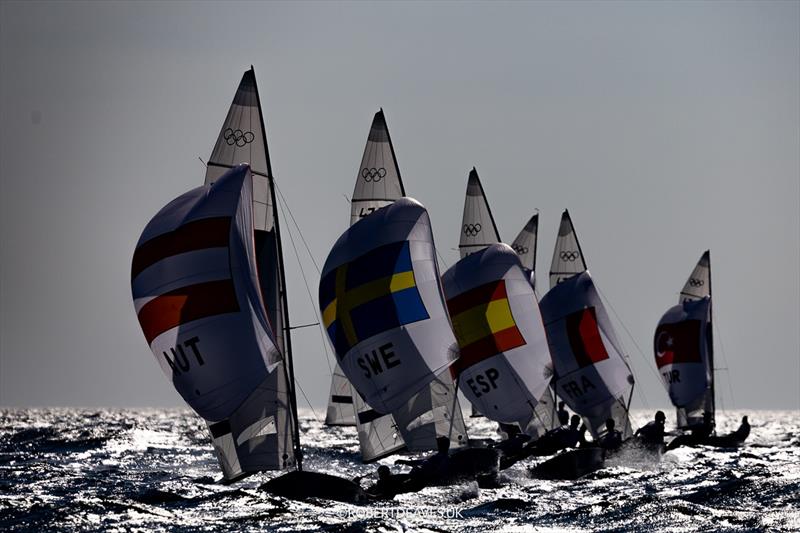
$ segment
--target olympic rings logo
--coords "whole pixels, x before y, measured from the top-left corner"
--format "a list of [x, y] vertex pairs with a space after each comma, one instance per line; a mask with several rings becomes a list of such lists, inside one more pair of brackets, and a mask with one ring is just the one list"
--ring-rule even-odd
[[700, 287], [704, 285], [704, 280], [701, 279], [691, 278], [689, 280], [689, 285], [693, 287]]
[[463, 233], [467, 236], [473, 237], [477, 235], [482, 229], [481, 224], [477, 223], [475, 224], [465, 224], [463, 228]]
[[561, 260], [572, 262], [576, 260], [579, 256], [579, 253], [576, 251], [562, 251], [559, 256]]
[[366, 167], [361, 170], [361, 175], [365, 182], [378, 182], [387, 175], [386, 169], [382, 167], [380, 168], [366, 168]]
[[516, 245], [512, 247], [516, 253], [520, 254], [524, 254], [528, 253], [529, 249], [530, 248], [520, 245]]
[[254, 141], [255, 135], [250, 131], [243, 132], [242, 130], [238, 129], [234, 130], [228, 127], [223, 133], [223, 137], [227, 144], [232, 146], [234, 144], [238, 147], [242, 147]]

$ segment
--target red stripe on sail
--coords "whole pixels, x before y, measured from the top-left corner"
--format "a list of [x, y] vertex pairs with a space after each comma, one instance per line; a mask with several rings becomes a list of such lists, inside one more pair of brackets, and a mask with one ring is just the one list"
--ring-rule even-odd
[[485, 305], [492, 301], [507, 297], [506, 289], [504, 280], [488, 283], [477, 287], [448, 300], [447, 305], [450, 316], [453, 317], [467, 310], [480, 305]]
[[227, 279], [191, 285], [174, 290], [157, 297], [145, 304], [138, 313], [140, 323], [148, 343], [162, 333], [183, 324], [199, 319], [217, 315], [240, 311], [232, 279]]
[[592, 365], [609, 358], [599, 331], [594, 307], [590, 307], [566, 316], [567, 333], [572, 351], [580, 368]]
[[654, 342], [657, 367], [660, 368], [666, 365], [676, 363], [688, 363], [701, 362], [701, 332], [702, 324], [700, 320], [691, 319], [675, 323], [662, 324], [656, 330]]
[[135, 251], [132, 263], [131, 279], [135, 278], [145, 269], [163, 259], [183, 253], [204, 249], [228, 246], [231, 217], [216, 217], [193, 221], [185, 224], [174, 230], [158, 236], [140, 245]]
[[515, 325], [472, 343], [465, 347], [460, 349], [460, 356], [453, 365], [456, 373], [457, 374], [479, 362], [505, 351], [524, 345], [525, 341], [519, 330]]

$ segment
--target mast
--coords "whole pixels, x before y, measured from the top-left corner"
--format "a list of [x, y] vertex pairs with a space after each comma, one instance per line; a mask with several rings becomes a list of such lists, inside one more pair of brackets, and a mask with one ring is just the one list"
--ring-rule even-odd
[[276, 241], [277, 254], [279, 265], [279, 292], [282, 305], [282, 311], [284, 326], [285, 353], [286, 363], [284, 370], [287, 374], [287, 382], [292, 414], [293, 431], [294, 450], [298, 470], [302, 470], [302, 453], [300, 445], [299, 426], [297, 407], [291, 340], [291, 331], [289, 319], [288, 302], [285, 281], [285, 272], [275, 190], [275, 183], [270, 161], [265, 125], [255, 73], [253, 65], [251, 69], [253, 79], [264, 147], [266, 154], [267, 176], [270, 186], [270, 197], [272, 204]]
[[713, 331], [713, 308], [712, 285], [711, 267], [710, 258], [710, 249], [705, 252], [708, 256], [709, 282], [709, 295], [710, 299], [709, 304], [709, 319], [707, 337], [708, 341], [708, 345], [711, 382], [711, 407], [712, 411], [711, 416], [711, 422], [713, 427], [715, 424], [716, 404], [715, 395], [715, 377]]

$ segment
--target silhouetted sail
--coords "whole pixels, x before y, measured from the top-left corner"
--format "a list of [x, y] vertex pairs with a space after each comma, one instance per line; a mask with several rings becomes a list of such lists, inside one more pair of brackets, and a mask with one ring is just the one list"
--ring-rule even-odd
[[208, 424], [224, 475], [229, 480], [251, 471], [286, 468], [294, 464], [296, 437], [287, 362], [282, 353], [279, 331], [270, 319], [261, 288], [263, 272], [257, 262], [257, 251], [254, 239], [253, 179], [248, 165], [241, 165], [220, 176], [215, 184], [198, 187], [172, 201], [156, 215], [146, 227], [137, 245], [132, 264], [132, 293], [138, 318], [148, 343], [161, 367], [184, 399]]
[[328, 405], [325, 422], [326, 425], [355, 425], [355, 414], [352, 389], [348, 380], [337, 363], [333, 372]]
[[713, 344], [711, 328], [711, 296], [710, 255], [707, 250], [701, 257], [680, 294], [679, 304], [669, 309], [660, 320], [654, 336], [654, 350], [657, 367], [673, 404], [677, 409], [677, 424], [680, 429], [702, 423], [707, 412], [713, 425], [715, 408], [714, 401]]
[[405, 193], [382, 108], [375, 114], [365, 148], [351, 203], [351, 225], [380, 208], [406, 195]]
[[[538, 237], [538, 222], [539, 216], [537, 212], [528, 221], [513, 242], [512, 247], [519, 256], [523, 270], [529, 278], [538, 302], [538, 293], [536, 289], [536, 281], [535, 268]], [[556, 402], [551, 388], [548, 387], [535, 407], [534, 431], [528, 430], [531, 434], [540, 434], [544, 431], [553, 429], [559, 425], [556, 415]], [[552, 377], [552, 367], [550, 373]]]
[[553, 360], [555, 389], [559, 397], [574, 411], [583, 417], [595, 439], [605, 431], [605, 421], [612, 417], [624, 440], [633, 434], [628, 412], [634, 384], [633, 374], [625, 359], [609, 318], [585, 263], [569, 214], [565, 210], [561, 221], [550, 273], [551, 290], [539, 301]]
[[567, 210], [565, 210], [562, 216], [550, 269], [550, 287], [553, 288], [559, 283], [573, 276], [586, 270], [586, 265], [571, 219]]
[[366, 402], [379, 413], [388, 413], [402, 406], [425, 387], [440, 373], [448, 368], [457, 355], [455, 344], [439, 283], [438, 268], [429, 217], [424, 207], [413, 199], [403, 198], [352, 225], [335, 243], [323, 268], [319, 295], [323, 321], [344, 373]]
[[535, 280], [533, 274], [535, 270], [535, 263], [537, 247], [538, 225], [538, 213], [532, 216], [517, 236], [511, 246], [519, 256], [522, 266], [531, 276], [531, 285], [535, 288]]
[[396, 422], [390, 414], [383, 414], [376, 411], [367, 404], [356, 391], [353, 391], [352, 399], [356, 415], [356, 423], [361, 454], [363, 462], [370, 462], [392, 454], [406, 447], [400, 432]]
[[460, 256], [463, 258], [492, 244], [500, 242], [500, 237], [475, 167], [469, 172], [464, 208], [459, 245]]
[[447, 271], [442, 278], [449, 311], [461, 354], [452, 368], [458, 379], [459, 386], [467, 398], [486, 416], [498, 422], [519, 424], [522, 429], [528, 428], [535, 418], [534, 409], [548, 388], [551, 376], [551, 360], [544, 328], [529, 276], [523, 270], [519, 258], [512, 248], [505, 244], [494, 244], [462, 259]]

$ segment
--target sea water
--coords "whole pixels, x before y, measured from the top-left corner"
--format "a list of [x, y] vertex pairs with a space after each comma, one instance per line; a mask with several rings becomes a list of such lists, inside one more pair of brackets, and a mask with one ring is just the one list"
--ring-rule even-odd
[[[265, 493], [258, 487], [277, 473], [259, 473], [229, 486], [216, 483], [220, 475], [204, 425], [191, 411], [178, 409], [58, 409], [0, 409], [0, 530], [42, 530], [67, 531], [101, 530], [254, 531], [264, 530], [385, 531], [664, 531], [705, 531], [800, 530], [800, 414], [796, 411], [733, 411], [717, 415], [719, 433], [735, 430], [743, 413], [748, 415], [753, 428], [745, 445], [739, 449], [681, 448], [663, 454], [660, 461], [632, 452], [613, 460], [607, 467], [576, 481], [532, 480], [527, 472], [542, 459], [531, 458], [500, 473], [500, 488], [484, 489], [473, 483], [427, 488], [417, 493], [403, 494], [390, 501], [360, 506], [320, 500], [291, 501]], [[396, 472], [408, 467], [393, 466], [399, 454], [365, 466], [360, 460], [355, 427], [325, 427], [309, 409], [300, 413], [305, 468], [352, 478], [362, 475], [365, 486], [374, 482], [377, 465], [386, 463]], [[470, 437], [497, 438], [496, 425], [483, 418], [468, 418]], [[634, 419], [640, 426], [653, 414], [636, 411]]]

